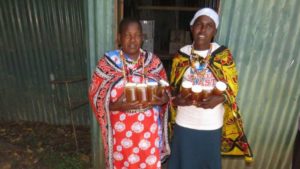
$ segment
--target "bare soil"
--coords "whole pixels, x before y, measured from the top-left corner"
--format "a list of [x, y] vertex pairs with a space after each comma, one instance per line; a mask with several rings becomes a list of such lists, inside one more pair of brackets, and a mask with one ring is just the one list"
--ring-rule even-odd
[[91, 150], [90, 130], [88, 127], [78, 126], [76, 128], [76, 132], [79, 150], [77, 152], [73, 133], [72, 126], [64, 126], [52, 125], [44, 123], [20, 122], [0, 122], [0, 169], [73, 169], [86, 169], [91, 168], [91, 160], [90, 156]]

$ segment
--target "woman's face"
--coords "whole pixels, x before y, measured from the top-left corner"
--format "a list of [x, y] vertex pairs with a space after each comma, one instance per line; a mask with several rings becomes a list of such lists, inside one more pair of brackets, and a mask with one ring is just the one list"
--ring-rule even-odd
[[197, 18], [194, 23], [191, 27], [191, 30], [194, 42], [194, 48], [200, 50], [204, 50], [209, 49], [211, 41], [215, 35], [217, 30], [214, 22], [210, 17], [204, 15]]
[[136, 23], [129, 23], [128, 25], [124, 27], [120, 34], [119, 39], [123, 52], [127, 54], [131, 57], [136, 58], [139, 56], [139, 50], [141, 47], [143, 38], [142, 32], [138, 24]]

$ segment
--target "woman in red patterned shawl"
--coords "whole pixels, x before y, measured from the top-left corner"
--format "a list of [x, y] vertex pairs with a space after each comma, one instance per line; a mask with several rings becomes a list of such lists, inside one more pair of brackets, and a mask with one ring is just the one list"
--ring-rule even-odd
[[161, 62], [157, 56], [140, 48], [141, 47], [143, 38], [141, 23], [137, 19], [128, 18], [121, 21], [119, 28], [119, 34], [118, 39], [121, 45], [121, 49], [110, 51], [106, 53], [99, 61], [93, 76], [89, 91], [89, 99], [94, 113], [100, 125], [101, 129], [103, 144], [105, 152], [106, 166], [107, 169], [121, 169], [125, 168], [130, 169], [144, 168], [149, 169], [157, 169], [161, 168], [161, 161], [165, 159], [169, 154], [170, 150], [167, 139], [167, 113], [169, 97], [168, 92], [164, 92], [160, 98], [156, 97], [156, 101], [143, 103], [134, 102], [130, 103], [126, 102], [124, 91], [125, 84], [132, 83], [158, 82], [167, 79], [165, 71]]

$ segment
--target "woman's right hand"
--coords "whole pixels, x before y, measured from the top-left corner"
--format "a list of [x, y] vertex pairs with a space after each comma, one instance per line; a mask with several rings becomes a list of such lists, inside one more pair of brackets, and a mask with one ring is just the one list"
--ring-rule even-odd
[[178, 106], [190, 106], [194, 103], [193, 102], [191, 98], [191, 94], [186, 95], [188, 96], [183, 96], [180, 94], [178, 94], [173, 101], [174, 104]]

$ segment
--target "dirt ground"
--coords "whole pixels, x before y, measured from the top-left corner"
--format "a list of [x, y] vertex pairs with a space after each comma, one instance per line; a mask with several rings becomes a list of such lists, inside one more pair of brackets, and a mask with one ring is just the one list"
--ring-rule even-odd
[[21, 122], [0, 122], [0, 169], [87, 169], [91, 167], [91, 160], [90, 155], [91, 151], [90, 134], [90, 129], [87, 127], [76, 127], [76, 132], [78, 143], [78, 152], [76, 152], [76, 146], [73, 134], [72, 126], [63, 126], [51, 125], [43, 123]]

